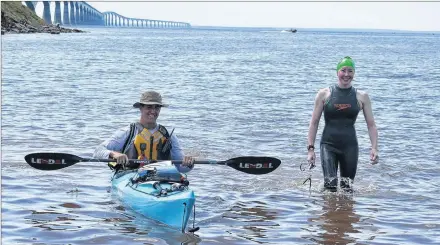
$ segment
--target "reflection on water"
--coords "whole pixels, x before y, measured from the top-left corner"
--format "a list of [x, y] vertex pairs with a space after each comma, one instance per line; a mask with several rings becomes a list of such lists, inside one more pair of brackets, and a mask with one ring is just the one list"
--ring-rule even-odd
[[77, 217], [52, 211], [31, 211], [31, 215], [24, 218], [24, 219], [29, 221], [34, 227], [38, 227], [44, 230], [50, 230], [48, 231], [57, 230], [77, 230], [81, 228], [80, 226], [72, 226], [72, 223], [75, 223]]
[[[67, 214], [52, 210], [48, 211], [38, 211], [32, 210], [30, 215], [24, 218], [32, 227], [40, 229], [40, 232], [46, 232], [47, 236], [45, 237], [46, 241], [60, 239], [55, 232], [59, 232], [68, 231], [70, 236], [75, 237], [79, 237], [80, 233], [94, 231], [97, 238], [89, 239], [82, 239], [79, 244], [95, 244], [98, 240], [98, 244], [110, 244], [104, 240], [111, 240], [116, 238], [105, 238], [116, 235], [137, 236], [134, 240], [143, 244], [179, 244], [186, 245], [197, 244], [202, 241], [197, 235], [189, 233], [181, 233], [150, 220], [141, 217], [137, 217], [123, 213], [119, 213], [106, 214], [113, 217], [102, 218], [94, 220], [93, 217], [81, 215], [81, 211], [75, 214]], [[72, 203], [65, 203], [59, 206], [74, 208], [81, 208], [77, 205], [72, 205]], [[107, 231], [112, 235], [101, 234], [100, 228], [106, 227]], [[28, 238], [36, 241], [42, 238], [39, 237]], [[118, 237], [114, 243], [119, 244], [121, 237]], [[89, 226], [95, 220], [95, 225]], [[22, 238], [22, 242], [29, 241]], [[86, 225], [77, 225], [82, 223]], [[115, 210], [120, 208], [116, 207]]]
[[[280, 225], [272, 220], [277, 220], [278, 215], [277, 213], [277, 209], [273, 207], [269, 207], [265, 202], [259, 201], [252, 201], [248, 202], [238, 202], [231, 207], [227, 212], [223, 214], [223, 218], [230, 220], [231, 226], [240, 226], [240, 231], [234, 235], [236, 235], [239, 237], [256, 242], [259, 242], [259, 239], [268, 237], [266, 233], [273, 227], [277, 227]], [[232, 228], [227, 232], [235, 233]]]
[[353, 196], [333, 193], [334, 194], [326, 194], [322, 195], [322, 214], [317, 218], [311, 218], [308, 220], [312, 223], [317, 223], [321, 231], [317, 236], [316, 240], [321, 244], [347, 244], [356, 242], [356, 238], [350, 237], [351, 234], [360, 232], [353, 226], [360, 221], [360, 216], [356, 214], [353, 207], [357, 203], [353, 200]]

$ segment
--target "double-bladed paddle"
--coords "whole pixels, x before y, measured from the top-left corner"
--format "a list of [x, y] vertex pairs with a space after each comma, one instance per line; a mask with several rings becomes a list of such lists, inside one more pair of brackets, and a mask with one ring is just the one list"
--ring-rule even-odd
[[[245, 157], [238, 157], [223, 161], [207, 160], [195, 161], [194, 164], [209, 164], [224, 165], [245, 173], [258, 175], [261, 174], [267, 174], [278, 168], [281, 163], [279, 159], [271, 157], [243, 156]], [[72, 154], [62, 153], [33, 153], [25, 156], [25, 159], [28, 164], [33, 167], [40, 170], [56, 170], [71, 166], [79, 162], [115, 162], [115, 159], [105, 159], [83, 158]], [[128, 163], [137, 164], [149, 164], [156, 161], [130, 159]], [[182, 164], [182, 160], [172, 160], [172, 164]]]

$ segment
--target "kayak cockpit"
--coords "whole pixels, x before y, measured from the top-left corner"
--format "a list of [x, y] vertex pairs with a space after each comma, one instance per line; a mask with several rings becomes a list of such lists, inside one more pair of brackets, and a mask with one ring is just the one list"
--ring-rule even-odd
[[146, 194], [158, 197], [168, 196], [169, 195], [173, 195], [183, 191], [188, 190], [188, 184], [179, 183], [175, 183], [156, 181], [147, 181], [134, 183], [132, 179], [128, 184], [128, 186], [135, 190], [137, 190]]

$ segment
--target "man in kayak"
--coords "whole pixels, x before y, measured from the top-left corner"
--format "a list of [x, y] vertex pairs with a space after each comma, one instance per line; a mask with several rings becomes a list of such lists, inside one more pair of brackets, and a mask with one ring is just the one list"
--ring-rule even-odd
[[93, 158], [111, 158], [115, 159], [117, 163], [126, 166], [128, 163], [128, 159], [157, 160], [183, 160], [182, 166], [177, 165], [180, 172], [187, 172], [191, 170], [194, 162], [194, 158], [190, 156], [184, 156], [182, 148], [180, 146], [178, 139], [174, 134], [170, 134], [166, 128], [156, 122], [162, 107], [166, 107], [169, 105], [162, 103], [162, 97], [158, 92], [152, 91], [147, 91], [142, 94], [139, 102], [134, 103], [133, 107], [139, 109], [141, 115], [139, 121], [122, 128], [113, 134], [110, 138], [103, 142], [95, 149]]
[[370, 98], [366, 92], [355, 89], [351, 84], [355, 73], [355, 62], [349, 57], [344, 57], [337, 65], [337, 71], [338, 83], [327, 88], [320, 89], [315, 98], [314, 108], [308, 131], [308, 155], [307, 159], [313, 168], [315, 161], [315, 149], [314, 144], [321, 115], [324, 111], [325, 126], [322, 134], [320, 146], [320, 155], [324, 178], [324, 188], [332, 191], [336, 191], [338, 182], [337, 176], [338, 164], [340, 168], [340, 187], [351, 192], [351, 183], [354, 179], [356, 174], [358, 159], [358, 145], [356, 133], [354, 126], [359, 111], [362, 110], [366, 121], [371, 144], [370, 157], [371, 164], [377, 164], [379, 159], [377, 144], [378, 134], [373, 115]]

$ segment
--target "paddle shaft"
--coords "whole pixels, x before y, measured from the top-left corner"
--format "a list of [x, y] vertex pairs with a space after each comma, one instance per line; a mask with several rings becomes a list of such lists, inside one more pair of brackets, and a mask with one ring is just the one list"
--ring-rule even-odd
[[[86, 158], [83, 158], [77, 162], [116, 162], [116, 160], [114, 159], [104, 159]], [[157, 162], [166, 161], [166, 160], [155, 161], [143, 160], [133, 159], [129, 159], [128, 161], [129, 163], [138, 164], [149, 164]], [[224, 161], [204, 160], [197, 160], [193, 162], [195, 163], [193, 164], [217, 164], [224, 165]], [[183, 160], [172, 160], [170, 161], [174, 164], [182, 164], [183, 162]]]

